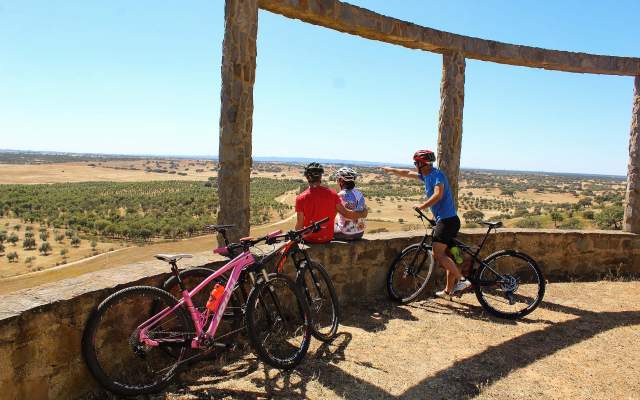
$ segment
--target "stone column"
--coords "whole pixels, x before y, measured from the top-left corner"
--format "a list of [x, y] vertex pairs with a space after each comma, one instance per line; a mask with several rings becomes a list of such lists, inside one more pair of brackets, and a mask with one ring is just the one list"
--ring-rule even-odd
[[630, 134], [628, 167], [627, 180], [627, 187], [625, 199], [624, 211], [623, 230], [629, 232], [636, 233], [640, 233], [640, 76], [636, 76], [634, 82], [634, 94]]
[[231, 240], [248, 235], [250, 211], [249, 199], [250, 191], [250, 176], [252, 161], [252, 135], [253, 89], [255, 79], [258, 12], [258, 0], [226, 0], [225, 9], [225, 29], [222, 58], [221, 112], [220, 117], [218, 191], [219, 201], [218, 224], [235, 224], [239, 229], [229, 231]]
[[441, 104], [439, 118], [439, 124], [437, 158], [438, 168], [442, 170], [449, 182], [451, 188], [454, 201], [457, 205], [458, 184], [462, 138], [462, 130], [464, 99], [465, 67], [465, 59], [462, 53], [458, 52], [443, 53], [443, 64], [441, 86], [440, 90], [441, 96]]

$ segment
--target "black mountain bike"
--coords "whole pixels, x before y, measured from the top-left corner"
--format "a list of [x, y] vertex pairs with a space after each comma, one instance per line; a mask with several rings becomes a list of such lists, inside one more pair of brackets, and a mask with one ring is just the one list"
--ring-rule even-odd
[[[497, 251], [482, 260], [478, 257], [491, 231], [502, 227], [502, 222], [488, 222], [482, 221], [481, 224], [489, 227], [480, 245], [476, 248], [453, 238], [453, 244], [461, 249], [470, 259], [471, 264], [464, 276], [472, 282], [471, 288], [456, 294], [460, 296], [466, 292], [474, 290], [477, 298], [484, 309], [494, 316], [511, 319], [521, 318], [536, 309], [542, 300], [545, 292], [545, 282], [542, 272], [534, 259], [519, 251], [510, 249]], [[391, 265], [387, 277], [387, 290], [390, 298], [403, 304], [409, 303], [422, 293], [432, 277], [435, 264], [431, 243], [432, 232], [427, 231], [421, 242], [406, 247], [396, 258]], [[426, 219], [432, 227], [436, 224], [418, 208], [414, 208], [423, 224]]]

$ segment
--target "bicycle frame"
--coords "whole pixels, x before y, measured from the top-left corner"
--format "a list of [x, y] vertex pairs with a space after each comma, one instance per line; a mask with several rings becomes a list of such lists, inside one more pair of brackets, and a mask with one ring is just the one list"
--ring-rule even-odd
[[[234, 290], [235, 286], [242, 271], [246, 268], [254, 264], [256, 260], [253, 254], [248, 250], [246, 250], [205, 279], [192, 290], [182, 290], [182, 297], [175, 306], [166, 308], [150, 318], [137, 327], [139, 334], [139, 340], [146, 345], [156, 347], [162, 344], [169, 346], [179, 344], [179, 347], [190, 347], [195, 349], [202, 348], [204, 342], [215, 335], [229, 300]], [[186, 305], [196, 330], [196, 336], [188, 344], [181, 340], [171, 340], [163, 339], [161, 344], [159, 341], [149, 338], [148, 331], [158, 323], [184, 305]], [[207, 309], [202, 313], [195, 308], [191, 299], [212, 281], [220, 276], [231, 269], [231, 271], [222, 298], [213, 318], [205, 331], [205, 325], [211, 312]]]
[[[483, 239], [475, 252], [471, 250], [471, 246], [468, 245], [453, 237], [453, 243], [466, 253], [472, 257], [472, 270], [470, 276], [467, 277], [473, 284], [483, 286], [491, 286], [501, 282], [496, 280], [488, 281], [481, 281], [474, 276], [479, 269], [479, 266], [483, 266], [491, 270], [494, 274], [502, 279], [505, 278], [482, 260], [478, 258], [480, 253], [483, 248], [490, 233], [494, 228], [490, 226], [484, 236]], [[427, 244], [428, 239], [432, 237], [432, 232], [424, 235], [420, 245], [422, 248], [432, 247]], [[431, 223], [432, 227], [436, 224], [432, 220], [426, 219]]]

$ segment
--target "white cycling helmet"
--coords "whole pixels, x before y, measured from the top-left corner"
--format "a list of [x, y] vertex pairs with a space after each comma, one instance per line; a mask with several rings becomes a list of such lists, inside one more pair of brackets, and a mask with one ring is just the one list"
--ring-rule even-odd
[[355, 182], [356, 178], [358, 175], [356, 171], [351, 168], [347, 167], [341, 167], [336, 173], [336, 177], [337, 179], [341, 179], [346, 182]]

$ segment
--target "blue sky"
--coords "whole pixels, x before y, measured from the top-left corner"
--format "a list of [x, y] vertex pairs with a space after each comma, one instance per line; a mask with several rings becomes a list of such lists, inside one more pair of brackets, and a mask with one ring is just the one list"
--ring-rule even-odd
[[[0, 148], [138, 154], [217, 155], [220, 98], [220, 71], [224, 2], [220, 0], [194, 1], [0, 1]], [[408, 162], [415, 148], [436, 148], [441, 56], [354, 37], [260, 11], [254, 122], [254, 156], [337, 158], [389, 162]], [[462, 159], [462, 167], [618, 174], [626, 174], [633, 84], [631, 77], [582, 75], [516, 67], [467, 60]], [[502, 1], [354, 0], [350, 2], [391, 16], [451, 32], [528, 45], [601, 54], [640, 56], [640, 1], [546, 1], [530, 2]]]

